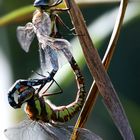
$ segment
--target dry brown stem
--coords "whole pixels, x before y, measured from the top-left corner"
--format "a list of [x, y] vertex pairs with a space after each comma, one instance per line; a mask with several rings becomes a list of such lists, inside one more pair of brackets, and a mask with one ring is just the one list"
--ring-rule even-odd
[[[113, 119], [120, 132], [125, 140], [133, 140], [134, 138], [133, 133], [130, 126], [122, 106], [120, 102], [116, 92], [109, 77], [106, 72], [104, 66], [103, 66], [97, 51], [95, 48], [89, 35], [82, 15], [74, 0], [69, 0], [71, 7], [70, 12], [71, 18], [77, 34], [80, 34], [79, 38], [83, 52], [85, 56], [86, 61], [90, 71], [96, 82], [96, 87], [94, 82], [93, 84], [87, 98], [85, 105], [87, 104], [90, 108], [86, 113], [82, 111], [81, 115], [77, 122], [74, 128], [78, 128], [79, 126], [83, 126], [87, 118], [90, 111], [96, 100], [98, 94], [97, 93], [97, 87], [99, 91], [103, 97], [105, 104]], [[119, 34], [125, 11], [127, 4], [127, 0], [122, 0], [121, 2], [121, 6], [125, 6], [123, 8], [124, 11], [119, 11], [123, 13], [118, 23], [116, 23], [116, 27], [114, 29], [112, 37], [108, 48], [112, 46], [115, 46], [118, 39]], [[112, 47], [110, 53], [108, 53], [108, 49], [106, 54], [109, 54], [106, 56], [105, 54], [104, 65], [105, 65], [107, 69], [108, 67], [114, 51], [114, 48]], [[72, 140], [76, 139], [75, 136], [76, 132], [74, 132], [71, 138]], [[84, 117], [86, 118], [81, 121], [81, 118], [85, 118]], [[115, 31], [118, 34], [114, 35]], [[68, 1], [66, 0], [66, 4], [68, 4]], [[115, 41], [113, 40], [114, 36], [115, 36]], [[83, 115], [87, 114], [86, 117]], [[119, 26], [118, 30], [117, 26]], [[107, 58], [111, 57], [110, 58], [110, 59]], [[91, 98], [88, 97], [93, 97]], [[90, 100], [87, 99], [89, 98]], [[83, 123], [81, 122], [84, 121]]]

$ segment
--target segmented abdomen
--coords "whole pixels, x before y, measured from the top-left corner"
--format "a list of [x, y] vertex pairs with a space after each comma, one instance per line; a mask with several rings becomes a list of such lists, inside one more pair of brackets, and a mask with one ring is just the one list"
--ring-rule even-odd
[[51, 119], [54, 121], [61, 122], [65, 122], [69, 120], [73, 117], [74, 117], [75, 114], [78, 113], [79, 109], [80, 111], [83, 105], [84, 104], [86, 91], [85, 90], [84, 79], [78, 66], [76, 62], [72, 56], [72, 58], [70, 64], [74, 72], [76, 78], [78, 90], [77, 95], [75, 101], [70, 104], [66, 106], [58, 107], [59, 108], [54, 110], [55, 116]]

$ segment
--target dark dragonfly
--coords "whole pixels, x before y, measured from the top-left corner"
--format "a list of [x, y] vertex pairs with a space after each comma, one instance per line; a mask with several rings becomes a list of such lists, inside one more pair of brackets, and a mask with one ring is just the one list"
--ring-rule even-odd
[[84, 79], [79, 68], [74, 59], [72, 59], [72, 63], [70, 63], [71, 67], [73, 70], [77, 83], [78, 90], [76, 99], [75, 100], [75, 101], [70, 104], [66, 106], [63, 106], [55, 107], [51, 104], [46, 102], [45, 97], [51, 95], [46, 92], [48, 91], [43, 92], [40, 90], [44, 87], [34, 88], [34, 86], [40, 85], [44, 83], [48, 82], [51, 80], [49, 78], [39, 79], [33, 79], [29, 81], [27, 80], [18, 80], [12, 87], [9, 91], [8, 96], [8, 100], [10, 104], [13, 108], [19, 108], [23, 105], [21, 104], [27, 103], [26, 106], [25, 112], [26, 112], [30, 119], [38, 121], [39, 120], [43, 121], [44, 122], [53, 122], [51, 121], [58, 122], [64, 122], [70, 120], [82, 107], [84, 103], [85, 97], [86, 91], [85, 93]]
[[[24, 80], [20, 80], [16, 82], [10, 90], [8, 96], [9, 94], [8, 99], [11, 106], [15, 108], [19, 108], [26, 102], [25, 111], [30, 120], [24, 121], [19, 124], [16, 127], [7, 129], [5, 130], [5, 134], [8, 138], [10, 140], [25, 140], [23, 139], [30, 140], [38, 140], [36, 139], [44, 140], [48, 139], [49, 140], [68, 140], [70, 137], [73, 127], [69, 126], [61, 125], [58, 124], [58, 122], [64, 122], [68, 121], [74, 117], [77, 112], [81, 109], [83, 105], [85, 100], [85, 96], [86, 92], [85, 93], [84, 79], [79, 68], [74, 59], [73, 58], [71, 64], [70, 62], [71, 68], [72, 68], [75, 75], [75, 78], [77, 82], [77, 86], [78, 90], [77, 95], [75, 101], [65, 106], [59, 106], [57, 107], [51, 103], [46, 98], [48, 95], [47, 90], [45, 93], [41, 91], [40, 87], [35, 89], [36, 83], [40, 84], [43, 82], [47, 82], [51, 80], [48, 78], [44, 79], [45, 81], [41, 80], [37, 82], [36, 79], [33, 79], [32, 82]], [[80, 128], [78, 130], [80, 139], [86, 140], [84, 139], [91, 140], [101, 140], [101, 138], [96, 135], [88, 130]]]

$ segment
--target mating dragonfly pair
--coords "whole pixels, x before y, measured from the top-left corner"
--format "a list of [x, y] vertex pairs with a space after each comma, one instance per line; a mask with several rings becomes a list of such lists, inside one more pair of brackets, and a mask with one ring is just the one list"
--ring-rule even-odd
[[[62, 20], [56, 15], [52, 13], [50, 15], [45, 12], [45, 7], [53, 7], [61, 3], [63, 0], [56, 0], [48, 2], [50, 4], [46, 4], [46, 1], [36, 0], [33, 5], [39, 7], [34, 13], [32, 20], [32, 22], [28, 23], [23, 27], [21, 26], [17, 28], [17, 37], [19, 42], [21, 46], [24, 51], [28, 52], [31, 44], [36, 34], [39, 44], [39, 50], [40, 54], [41, 66], [42, 70], [49, 71], [49, 76], [45, 77], [41, 79], [19, 80], [13, 85], [9, 91], [8, 96], [8, 100], [10, 105], [14, 108], [21, 108], [22, 104], [26, 103], [25, 111], [30, 120], [24, 121], [17, 126], [13, 128], [6, 129], [5, 132], [6, 136], [11, 140], [22, 140], [26, 139], [33, 140], [31, 139], [38, 140], [36, 139], [45, 140], [47, 139], [52, 140], [65, 140], [69, 139], [72, 132], [73, 127], [63, 125], [55, 124], [57, 122], [65, 122], [73, 118], [76, 113], [81, 109], [84, 103], [85, 99], [85, 94], [86, 94], [85, 90], [84, 79], [82, 75], [78, 65], [69, 49], [72, 45], [66, 40], [61, 38], [57, 38], [58, 36], [58, 31], [57, 26], [55, 21], [51, 20], [54, 19], [62, 23]], [[75, 101], [66, 106], [60, 106], [56, 107], [51, 103], [47, 101], [45, 97], [50, 95], [46, 89], [43, 93], [42, 90], [47, 83], [52, 81], [57, 83], [53, 78], [59, 68], [59, 54], [63, 55], [69, 63], [75, 75], [75, 78], [77, 82], [77, 89], [78, 87], [77, 95]], [[86, 129], [78, 129], [80, 139], [85, 139], [89, 140], [93, 139], [101, 140], [98, 136]], [[38, 89], [34, 87], [39, 86]], [[67, 29], [69, 28], [64, 24]]]

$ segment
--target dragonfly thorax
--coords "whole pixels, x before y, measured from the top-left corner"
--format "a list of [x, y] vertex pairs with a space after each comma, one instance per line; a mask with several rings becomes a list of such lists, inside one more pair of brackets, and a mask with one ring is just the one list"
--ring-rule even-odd
[[51, 20], [48, 14], [45, 12], [38, 10], [37, 9], [34, 13], [34, 15], [32, 21], [33, 24], [35, 28], [35, 33], [37, 34], [41, 34], [42, 36], [47, 35], [48, 37], [51, 33]]
[[53, 115], [53, 111], [52, 109], [49, 105], [48, 103], [47, 105], [44, 99], [44, 97], [40, 97], [36, 95], [39, 95], [37, 94], [33, 96], [34, 97], [27, 101], [27, 102], [25, 106], [25, 111], [29, 118], [36, 121], [50, 122], [54, 114]]

